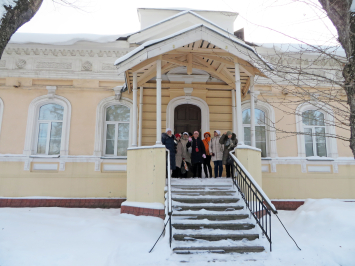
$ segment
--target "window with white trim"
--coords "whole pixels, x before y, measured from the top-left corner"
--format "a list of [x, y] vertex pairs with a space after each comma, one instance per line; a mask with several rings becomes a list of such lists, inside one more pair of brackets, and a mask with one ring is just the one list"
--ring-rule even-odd
[[39, 110], [37, 130], [38, 133], [37, 136], [36, 154], [52, 155], [56, 155], [60, 154], [61, 143], [62, 131], [63, 119], [64, 107], [60, 105], [51, 103], [41, 106]]
[[312, 156], [327, 157], [327, 152], [326, 137], [325, 135], [326, 131], [326, 127], [324, 121], [324, 115], [322, 112], [315, 110], [307, 110], [302, 113], [302, 120], [305, 136], [304, 134], [305, 142], [305, 147], [306, 157]]
[[112, 105], [106, 108], [105, 127], [105, 155], [110, 156], [127, 156], [127, 149], [129, 145], [129, 140], [130, 118], [130, 110], [127, 106], [121, 105]]
[[[257, 148], [261, 149], [261, 157], [267, 157], [267, 138], [266, 133], [265, 114], [266, 113], [261, 110], [257, 109], [255, 109], [255, 143]], [[251, 145], [251, 133], [250, 129], [251, 127], [250, 123], [251, 118], [250, 113], [250, 109], [245, 109], [242, 114], [243, 114], [243, 121], [244, 137], [244, 141], [246, 145]]]

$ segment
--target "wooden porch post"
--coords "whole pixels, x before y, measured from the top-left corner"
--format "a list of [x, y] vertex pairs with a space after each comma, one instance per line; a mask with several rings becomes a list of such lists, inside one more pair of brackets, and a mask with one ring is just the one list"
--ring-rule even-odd
[[132, 118], [133, 126], [133, 134], [132, 143], [132, 147], [137, 147], [137, 72], [134, 72], [133, 75], [133, 120]]
[[250, 123], [251, 129], [250, 127], [251, 139], [251, 145], [252, 147], [256, 147], [255, 136], [255, 107], [254, 88], [254, 76], [250, 76], [250, 102], [250, 119], [251, 119]]
[[161, 61], [160, 59], [156, 61], [156, 106], [156, 145], [160, 145], [162, 144], [161, 141], [161, 80], [162, 82], [161, 73]]
[[139, 125], [138, 142], [138, 146], [142, 146], [142, 117], [143, 109], [142, 111], [143, 105], [143, 87], [140, 87], [140, 94], [139, 111]]
[[235, 90], [232, 90], [232, 116], [233, 128], [233, 132], [236, 133], [237, 133], [237, 128], [236, 111], [236, 99]]
[[235, 63], [235, 80], [236, 100], [236, 113], [237, 127], [237, 131], [238, 145], [243, 145], [244, 143], [243, 126], [242, 121], [242, 117], [241, 98], [241, 86], [240, 75], [239, 64], [237, 63]]

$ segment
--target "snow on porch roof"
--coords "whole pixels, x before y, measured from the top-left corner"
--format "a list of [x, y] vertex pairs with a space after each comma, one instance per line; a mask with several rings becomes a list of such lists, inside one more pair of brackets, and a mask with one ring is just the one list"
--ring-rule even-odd
[[[230, 34], [231, 33], [211, 21], [200, 15], [194, 12], [195, 11], [201, 11], [199, 10], [191, 10], [187, 9], [189, 10], [181, 10], [182, 12], [176, 14], [158, 22], [147, 27], [136, 32], [121, 36], [124, 37], [126, 39], [136, 34], [138, 34], [147, 30], [153, 28], [166, 22], [174, 19], [178, 17], [182, 16], [186, 14], [190, 14], [212, 25], [216, 27], [222, 31], [228, 33], [226, 34]], [[166, 9], [167, 10], [174, 10], [172, 9]], [[162, 10], [166, 10], [164, 9], [162, 9]], [[120, 38], [116, 39], [119, 40], [119, 39]]]
[[[237, 39], [233, 34], [233, 36], [221, 33], [203, 24], [197, 24], [175, 33], [155, 40], [151, 40], [144, 43], [135, 49], [123, 56], [119, 58], [115, 61], [114, 65], [118, 66], [142, 51], [153, 45], [160, 43], [191, 31], [199, 28], [203, 29], [204, 28], [209, 30], [217, 34], [250, 51], [265, 65], [270, 69], [268, 70], [273, 70], [273, 67], [263, 58], [250, 46]], [[121, 73], [129, 69], [131, 67], [127, 67], [129, 68], [123, 70], [121, 69], [120, 73]], [[255, 63], [250, 62], [253, 66]], [[230, 51], [225, 50], [229, 53]], [[235, 54], [237, 56], [241, 56], [236, 54]], [[249, 59], [245, 61], [250, 61]], [[148, 59], [148, 55], [147, 58]]]

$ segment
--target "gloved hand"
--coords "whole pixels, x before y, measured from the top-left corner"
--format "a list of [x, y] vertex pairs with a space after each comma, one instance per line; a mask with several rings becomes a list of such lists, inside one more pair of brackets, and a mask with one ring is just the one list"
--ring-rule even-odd
[[206, 156], [204, 153], [202, 156], [205, 160]]
[[190, 143], [192, 140], [192, 138], [190, 136], [188, 140]]

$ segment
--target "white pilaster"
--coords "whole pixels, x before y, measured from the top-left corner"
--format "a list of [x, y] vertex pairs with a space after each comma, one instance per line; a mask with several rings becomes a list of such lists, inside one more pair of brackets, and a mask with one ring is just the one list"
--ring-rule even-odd
[[236, 133], [237, 131], [237, 127], [236, 110], [236, 99], [235, 90], [232, 90], [232, 118], [233, 128], [233, 132]]
[[156, 61], [156, 65], [157, 69], [156, 73], [156, 121], [156, 143], [157, 145], [161, 145], [161, 80], [162, 82], [161, 73], [161, 61], [160, 59]]
[[236, 113], [237, 127], [237, 131], [238, 145], [243, 145], [244, 143], [243, 127], [242, 120], [242, 115], [241, 96], [241, 86], [240, 75], [239, 64], [237, 63], [235, 63], [235, 79], [236, 99]]
[[255, 136], [255, 103], [254, 84], [254, 76], [250, 76], [250, 98], [251, 96], [250, 103], [250, 116], [251, 120], [250, 123], [251, 129], [250, 127], [251, 139], [251, 146], [256, 147]]
[[132, 147], [137, 147], [137, 72], [134, 72], [133, 75], [133, 116], [132, 123], [133, 123], [132, 130], [133, 128], [132, 137]]
[[141, 146], [142, 144], [142, 121], [143, 105], [143, 87], [140, 87], [140, 94], [139, 111], [139, 124], [138, 141], [138, 146]]

